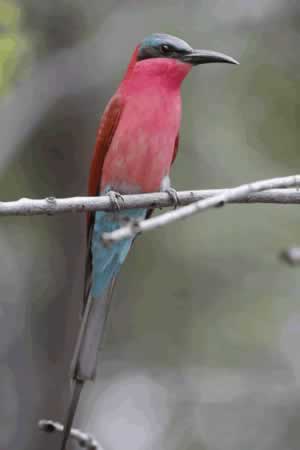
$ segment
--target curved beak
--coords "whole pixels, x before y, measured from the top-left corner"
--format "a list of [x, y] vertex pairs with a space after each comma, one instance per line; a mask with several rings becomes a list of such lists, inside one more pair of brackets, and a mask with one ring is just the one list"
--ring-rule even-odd
[[194, 49], [189, 53], [186, 54], [182, 57], [183, 61], [189, 63], [193, 65], [197, 65], [209, 63], [223, 63], [234, 64], [239, 65], [239, 62], [233, 58], [227, 55], [222, 53], [209, 50], [202, 50]]

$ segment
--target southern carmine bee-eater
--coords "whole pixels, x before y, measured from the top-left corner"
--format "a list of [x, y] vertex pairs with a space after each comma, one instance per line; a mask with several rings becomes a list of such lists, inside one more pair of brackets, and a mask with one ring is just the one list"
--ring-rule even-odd
[[[101, 119], [90, 171], [88, 191], [90, 196], [95, 196], [110, 193], [112, 200], [118, 207], [118, 194], [144, 193], [165, 190], [174, 196], [176, 191], [171, 190], [169, 175], [171, 166], [175, 159], [178, 150], [181, 113], [181, 84], [193, 66], [209, 63], [221, 63], [238, 64], [236, 60], [224, 54], [206, 50], [196, 50], [179, 38], [165, 34], [156, 33], [145, 38], [135, 49], [124, 77], [116, 92], [109, 102]], [[95, 378], [97, 355], [102, 342], [115, 279], [132, 245], [133, 239], [127, 239], [105, 247], [101, 239], [102, 234], [118, 228], [122, 221], [143, 219], [152, 213], [143, 208], [122, 211], [87, 213], [87, 253], [84, 296], [84, 308], [81, 326], [71, 367], [73, 389], [72, 398], [64, 430], [63, 442], [61, 449], [65, 449], [82, 387], [85, 381]]]

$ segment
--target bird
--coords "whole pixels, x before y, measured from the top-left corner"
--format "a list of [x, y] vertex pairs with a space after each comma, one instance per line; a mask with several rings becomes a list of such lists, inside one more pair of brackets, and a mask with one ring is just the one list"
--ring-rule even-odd
[[72, 395], [64, 427], [61, 450], [65, 450], [82, 388], [85, 382], [95, 378], [98, 353], [103, 343], [104, 332], [116, 278], [133, 244], [133, 237], [106, 246], [101, 238], [102, 234], [119, 228], [124, 221], [147, 219], [153, 211], [145, 208], [119, 210], [121, 195], [163, 191], [167, 191], [176, 201], [176, 192], [170, 185], [170, 170], [178, 152], [181, 115], [181, 95], [180, 90], [182, 83], [193, 67], [208, 63], [220, 63], [239, 64], [235, 59], [225, 54], [213, 51], [195, 49], [182, 39], [168, 34], [160, 33], [153, 33], [142, 40], [135, 48], [126, 71], [115, 93], [108, 103], [101, 118], [91, 164], [88, 185], [89, 196], [110, 195], [114, 211], [87, 212], [87, 254], [85, 268], [84, 305], [80, 328], [71, 365]]

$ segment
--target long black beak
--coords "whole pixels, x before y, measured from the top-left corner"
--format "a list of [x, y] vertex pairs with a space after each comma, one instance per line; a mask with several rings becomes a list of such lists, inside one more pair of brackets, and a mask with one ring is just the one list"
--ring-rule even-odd
[[190, 53], [186, 54], [182, 57], [183, 61], [195, 65], [210, 63], [218, 63], [239, 64], [239, 62], [233, 58], [225, 54], [209, 50], [199, 50], [193, 49]]

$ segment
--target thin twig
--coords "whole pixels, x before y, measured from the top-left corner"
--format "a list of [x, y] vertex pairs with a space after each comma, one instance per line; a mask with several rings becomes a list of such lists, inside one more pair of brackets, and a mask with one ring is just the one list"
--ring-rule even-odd
[[[113, 209], [110, 197], [106, 195], [97, 197], [80, 197], [60, 198], [50, 197], [42, 199], [35, 199], [23, 198], [13, 201], [0, 202], [0, 216], [15, 216], [52, 215], [71, 212], [101, 211], [111, 211]], [[293, 189], [272, 189], [261, 192], [253, 192], [240, 198], [233, 198], [228, 201], [230, 203], [258, 203], [281, 204], [300, 204], [300, 190], [291, 188]], [[121, 196], [123, 200], [119, 203], [120, 209], [141, 208], [160, 208], [173, 206], [173, 201], [168, 193], [160, 192], [155, 193], [128, 195]], [[228, 192], [228, 189], [212, 189], [208, 190], [200, 190], [178, 191], [178, 196], [181, 206], [188, 205], [196, 201], [203, 200], [216, 195], [220, 195]]]
[[[83, 448], [90, 450], [100, 450], [101, 448], [98, 442], [89, 434], [85, 433], [78, 429], [72, 428], [70, 433], [70, 437], [75, 441]], [[43, 420], [38, 421], [38, 427], [42, 430], [48, 433], [59, 432], [57, 433], [62, 433], [64, 428], [61, 423], [50, 420]]]
[[229, 189], [205, 199], [197, 201], [189, 205], [160, 215], [156, 217], [128, 224], [110, 233], [104, 233], [102, 236], [104, 242], [108, 244], [113, 242], [132, 237], [141, 232], [149, 231], [154, 229], [188, 217], [197, 213], [213, 207], [221, 206], [233, 201], [243, 201], [249, 197], [248, 195], [261, 191], [278, 188], [288, 188], [294, 186], [299, 186], [300, 182], [300, 175], [296, 175], [292, 176], [264, 180], [242, 185], [235, 188]]

